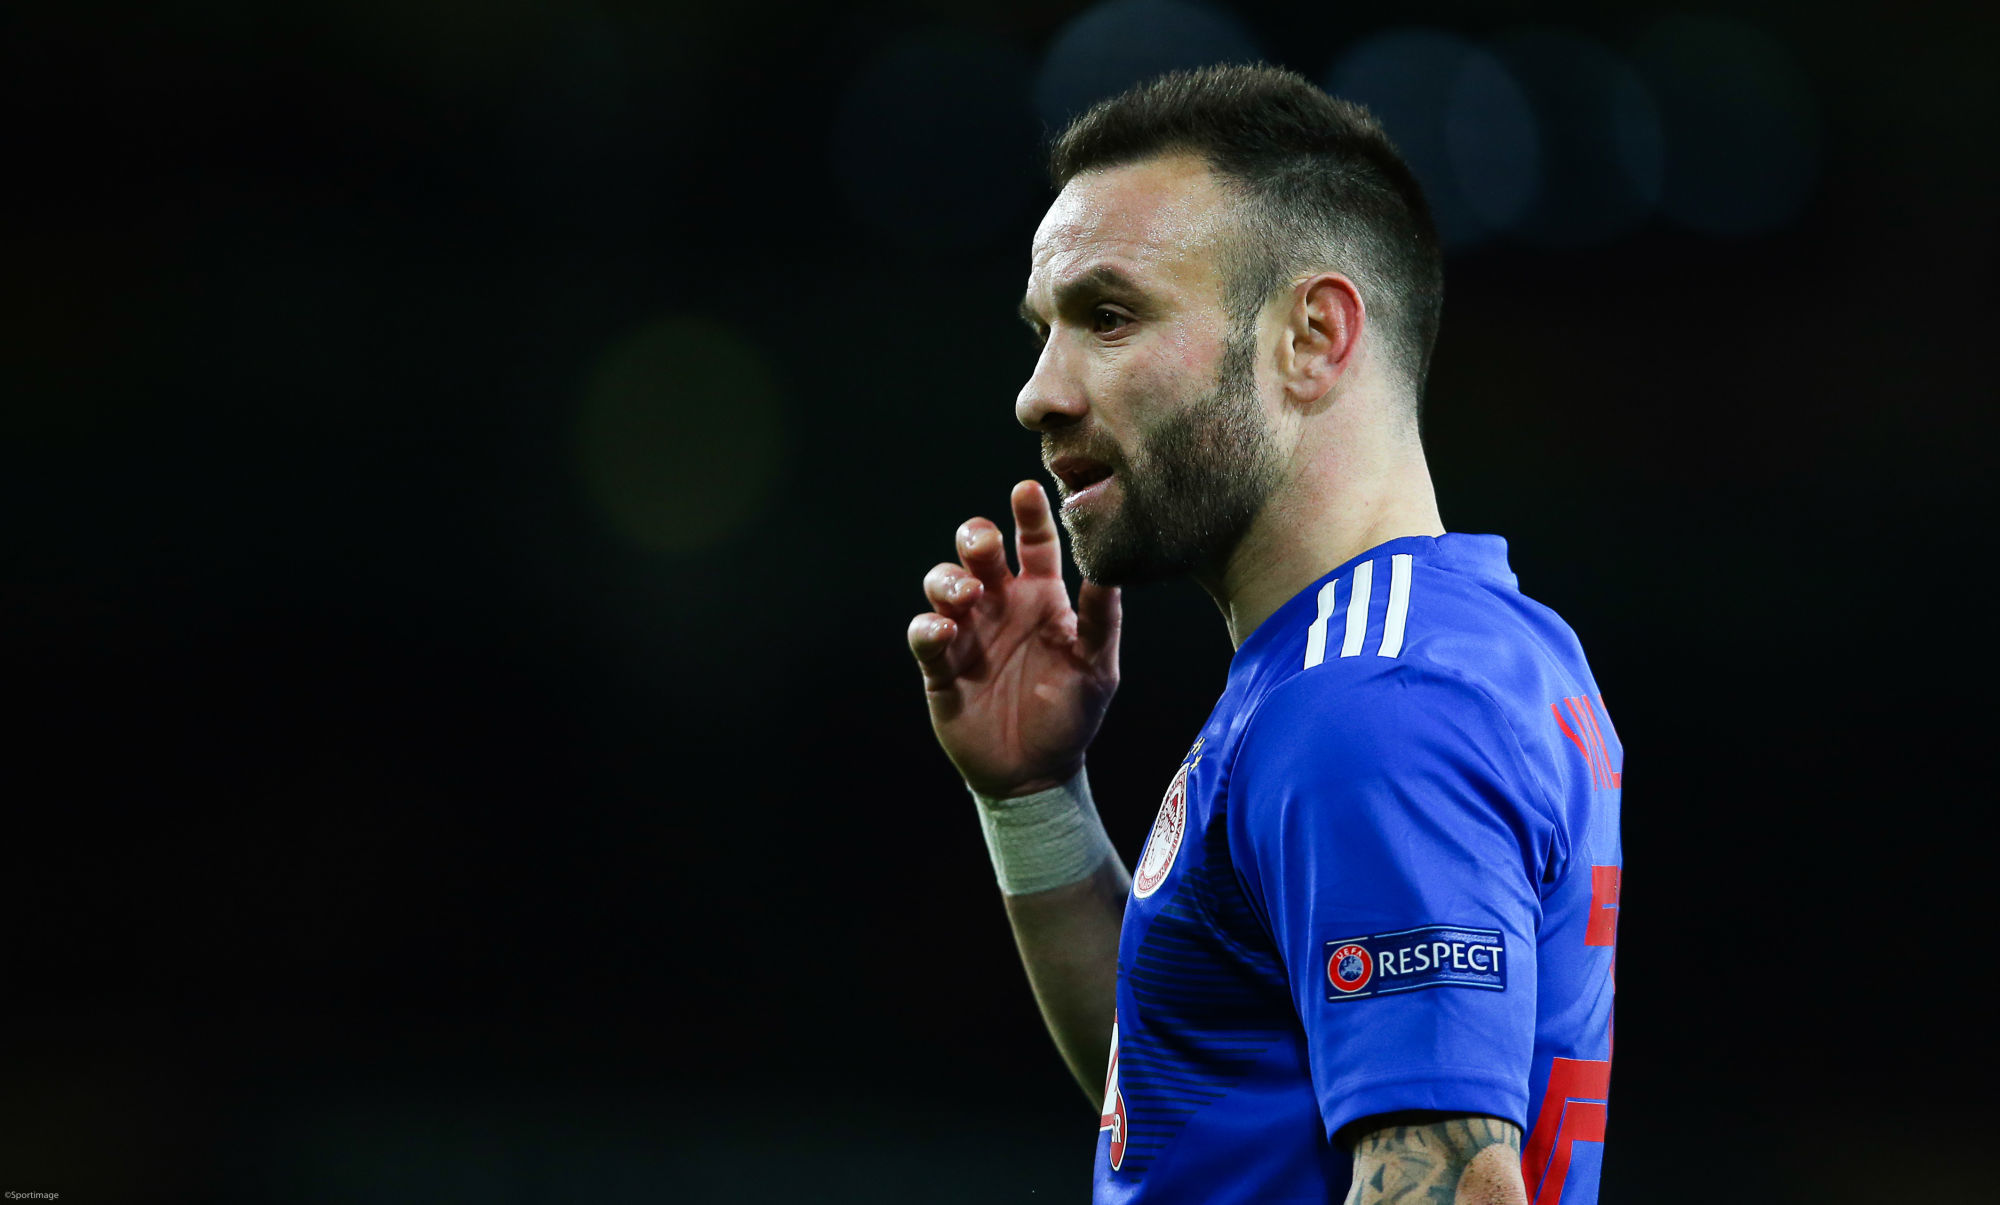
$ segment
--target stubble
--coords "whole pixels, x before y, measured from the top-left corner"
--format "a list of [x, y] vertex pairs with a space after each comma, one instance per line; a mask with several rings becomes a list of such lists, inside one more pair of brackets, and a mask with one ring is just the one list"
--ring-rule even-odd
[[1277, 484], [1279, 463], [1254, 385], [1255, 332], [1238, 330], [1225, 347], [1212, 393], [1176, 412], [1143, 437], [1138, 455], [1120, 471], [1121, 505], [1109, 515], [1063, 512], [1074, 558], [1085, 577], [1100, 584], [1126, 586], [1218, 569], [1241, 541]]

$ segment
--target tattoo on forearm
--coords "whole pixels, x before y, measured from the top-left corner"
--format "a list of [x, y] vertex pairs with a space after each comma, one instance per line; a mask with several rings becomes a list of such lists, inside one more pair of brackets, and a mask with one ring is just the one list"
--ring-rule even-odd
[[[1453, 1205], [1475, 1158], [1488, 1147], [1501, 1146], [1510, 1152], [1509, 1166], [1517, 1166], [1521, 1140], [1520, 1130], [1514, 1124], [1487, 1116], [1451, 1117], [1423, 1124], [1391, 1124], [1366, 1132], [1355, 1142], [1353, 1180], [1344, 1205]], [[1494, 1161], [1490, 1158], [1484, 1162], [1485, 1178], [1490, 1177]]]

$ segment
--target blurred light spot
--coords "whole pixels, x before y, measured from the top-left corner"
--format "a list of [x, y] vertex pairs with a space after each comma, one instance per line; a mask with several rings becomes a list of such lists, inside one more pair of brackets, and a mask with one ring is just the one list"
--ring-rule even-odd
[[660, 552], [690, 552], [729, 538], [762, 510], [780, 476], [784, 454], [784, 436], [774, 377], [751, 344], [720, 324], [668, 316], [608, 350], [589, 379], [577, 430], [579, 469], [588, 495], [615, 529], [641, 547]]
[[1569, 31], [1531, 30], [1498, 39], [1493, 49], [1525, 93], [1540, 131], [1543, 185], [1539, 198], [1511, 225], [1512, 232], [1528, 241], [1551, 245], [1575, 246], [1605, 242], [1635, 230], [1659, 202], [1662, 148], [1658, 110], [1644, 82], [1631, 66], [1601, 43]]
[[1728, 235], [1754, 234], [1782, 226], [1794, 217], [1810, 196], [1818, 170], [1820, 131], [1816, 102], [1806, 77], [1783, 46], [1756, 30], [1722, 19], [1682, 16], [1659, 21], [1641, 39], [1637, 56], [1661, 100], [1666, 138], [1666, 175], [1662, 207], [1673, 221], [1703, 232]]
[[1533, 200], [1539, 188], [1539, 149], [1533, 116], [1525, 97], [1497, 59], [1464, 39], [1442, 31], [1406, 28], [1369, 38], [1342, 57], [1326, 75], [1329, 91], [1365, 105], [1376, 115], [1421, 182], [1446, 247], [1466, 247], [1515, 220]]
[[846, 86], [834, 124], [830, 149], [834, 170], [847, 201], [859, 218], [892, 239], [916, 247], [963, 246], [979, 243], [998, 233], [1037, 196], [1036, 147], [1038, 128], [1029, 99], [1032, 64], [1026, 52], [1000, 42], [978, 41], [945, 30], [902, 38], [864, 65]]
[[1192, 0], [1111, 0], [1087, 10], [1062, 29], [1047, 52], [1034, 91], [1035, 106], [1053, 133], [1094, 103], [1167, 71], [1230, 62], [1256, 62], [1262, 57], [1251, 34], [1231, 15]]
[[1542, 188], [1542, 151], [1539, 134], [1527, 96], [1501, 62], [1488, 52], [1475, 51], [1467, 57], [1453, 85], [1445, 125], [1445, 138], [1453, 176], [1470, 209], [1488, 227], [1505, 228], [1517, 222], [1536, 200]]

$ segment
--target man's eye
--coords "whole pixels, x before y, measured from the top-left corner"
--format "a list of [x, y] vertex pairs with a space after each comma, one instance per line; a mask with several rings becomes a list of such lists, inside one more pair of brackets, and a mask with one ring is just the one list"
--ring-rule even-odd
[[1105, 307], [1099, 307], [1093, 311], [1093, 329], [1096, 333], [1105, 334], [1118, 329], [1129, 321], [1127, 316]]

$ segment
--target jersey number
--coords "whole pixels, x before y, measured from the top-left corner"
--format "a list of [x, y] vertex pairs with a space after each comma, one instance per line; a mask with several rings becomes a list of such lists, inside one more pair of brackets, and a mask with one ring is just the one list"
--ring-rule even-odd
[[[1575, 1141], [1604, 1142], [1611, 1060], [1579, 1060], [1555, 1057], [1533, 1131], [1523, 1149], [1522, 1170], [1531, 1205], [1556, 1205], [1560, 1201], [1572, 1159]], [[1621, 868], [1616, 866], [1592, 866], [1592, 906], [1585, 936], [1586, 946], [1615, 946]]]

